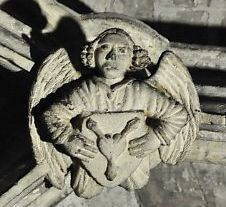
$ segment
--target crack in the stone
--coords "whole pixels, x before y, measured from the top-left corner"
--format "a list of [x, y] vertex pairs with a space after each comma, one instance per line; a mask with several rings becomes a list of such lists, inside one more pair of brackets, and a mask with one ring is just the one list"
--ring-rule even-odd
[[203, 200], [205, 201], [206, 205], [206, 207], [210, 207], [209, 204], [207, 197], [207, 196], [203, 187], [202, 186], [198, 176], [196, 173], [195, 167], [194, 167], [193, 163], [190, 163], [191, 169], [193, 170], [195, 178], [197, 181], [198, 186], [202, 194]]

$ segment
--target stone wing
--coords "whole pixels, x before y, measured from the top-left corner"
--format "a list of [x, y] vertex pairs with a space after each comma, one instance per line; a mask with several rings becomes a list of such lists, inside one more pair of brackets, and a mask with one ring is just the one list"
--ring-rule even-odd
[[39, 104], [40, 100], [46, 98], [49, 94], [53, 93], [64, 84], [77, 79], [80, 77], [80, 73], [76, 71], [73, 67], [65, 50], [61, 48], [47, 58], [38, 71], [37, 76], [32, 88], [29, 103], [29, 127], [32, 143], [33, 150], [34, 154], [37, 164], [41, 164], [44, 163], [48, 164], [49, 170], [47, 178], [55, 187], [62, 188], [64, 184], [64, 179], [67, 172], [67, 168], [71, 163], [71, 159], [67, 156], [57, 151], [52, 143], [42, 141], [37, 131], [35, 124], [34, 117], [32, 113], [32, 109]]
[[188, 151], [190, 146], [193, 142], [197, 136], [198, 131], [200, 106], [197, 92], [190, 75], [187, 69], [182, 62], [174, 53], [168, 51], [163, 53], [159, 62], [159, 66], [155, 74], [149, 78], [146, 82], [160, 92], [173, 99], [178, 102], [186, 108], [189, 118], [187, 123], [182, 129], [176, 136], [169, 146], [162, 146], [160, 149], [160, 154], [163, 161], [170, 164], [176, 164], [179, 160], [183, 160]]

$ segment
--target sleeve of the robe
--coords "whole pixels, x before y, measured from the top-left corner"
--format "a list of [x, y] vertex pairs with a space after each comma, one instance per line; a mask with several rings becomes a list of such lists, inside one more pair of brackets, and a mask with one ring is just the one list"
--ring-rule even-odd
[[83, 105], [81, 98], [77, 92], [78, 91], [74, 91], [74, 92], [57, 101], [52, 104], [45, 110], [41, 114], [41, 119], [43, 123], [42, 124], [47, 131], [49, 137], [54, 144], [62, 144], [72, 136], [75, 136], [76, 134], [71, 122], [72, 118], [81, 113]]
[[162, 145], [169, 145], [171, 141], [175, 138], [177, 134], [181, 131], [182, 127], [184, 127], [187, 122], [188, 117], [187, 112], [184, 106], [172, 99], [170, 99], [163, 94], [159, 93], [159, 92], [152, 89], [152, 90], [151, 94], [149, 88], [149, 93], [147, 90], [146, 92], [148, 98], [147, 101], [147, 113], [149, 117], [152, 129], [160, 141]]

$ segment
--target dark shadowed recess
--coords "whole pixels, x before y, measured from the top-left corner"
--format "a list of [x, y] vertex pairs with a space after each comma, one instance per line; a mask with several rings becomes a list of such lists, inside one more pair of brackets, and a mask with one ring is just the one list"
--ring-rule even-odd
[[144, 24], [145, 23], [154, 29], [159, 33], [168, 39], [173, 42], [178, 42], [192, 44], [208, 45], [217, 46], [226, 46], [226, 27], [205, 26], [193, 25], [192, 25], [177, 23], [154, 22], [152, 22], [147, 20], [143, 20]]
[[1, 10], [5, 11], [6, 12], [15, 18], [19, 20], [34, 29], [38, 30], [43, 29], [47, 22], [46, 19], [41, 13], [41, 11], [37, 3], [31, 0], [11, 0], [4, 2], [1, 6]]
[[201, 107], [202, 111], [208, 113], [214, 114], [225, 115], [226, 113], [226, 98], [216, 97], [199, 96]]
[[188, 68], [193, 80], [195, 84], [200, 85], [206, 85], [222, 87], [226, 87], [226, 71], [215, 70], [211, 69], [203, 68], [204, 69], [196, 68], [190, 68], [192, 67]]
[[[222, 87], [226, 88], [226, 71], [214, 70], [212, 69], [188, 68], [193, 80], [195, 84], [196, 85], [207, 86]], [[223, 97], [199, 96], [202, 111], [208, 113], [216, 114], [220, 114], [222, 115], [226, 114], [226, 99]]]
[[65, 5], [66, 6], [80, 14], [88, 14], [93, 12], [93, 10], [81, 1], [77, 0], [76, 1], [66, 0], [57, 0], [57, 2], [58, 2]]
[[20, 177], [27, 173], [31, 168], [34, 162], [31, 155], [31, 145], [28, 133], [28, 124], [27, 120], [28, 108], [28, 99], [30, 91], [30, 80], [27, 72], [21, 72], [13, 73], [0, 67], [0, 91], [1, 95], [0, 108], [1, 117], [0, 124], [0, 187], [0, 194], [2, 193], [18, 181]]

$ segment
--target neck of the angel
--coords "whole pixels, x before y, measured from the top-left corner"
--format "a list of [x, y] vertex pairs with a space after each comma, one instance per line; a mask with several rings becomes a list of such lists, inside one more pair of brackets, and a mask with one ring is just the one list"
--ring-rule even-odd
[[124, 76], [116, 78], [110, 78], [102, 77], [101, 79], [106, 85], [111, 86], [116, 84], [120, 82], [124, 79]]

